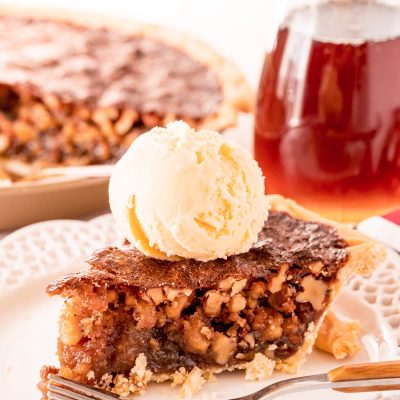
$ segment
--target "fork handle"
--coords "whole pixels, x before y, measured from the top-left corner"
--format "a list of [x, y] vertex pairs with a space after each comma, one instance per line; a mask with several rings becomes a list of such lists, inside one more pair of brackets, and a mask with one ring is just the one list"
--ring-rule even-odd
[[[331, 382], [336, 382], [348, 380], [349, 381], [363, 379], [395, 378], [400, 378], [400, 360], [391, 361], [363, 364], [345, 365], [334, 369], [327, 373]], [[380, 387], [378, 388], [373, 386], [369, 387], [354, 387], [333, 389], [335, 390], [345, 392], [360, 392], [375, 391], [400, 390], [400, 381], [399, 384]]]
[[334, 390], [339, 392], [350, 393], [372, 392], [391, 391], [393, 391], [400, 390], [400, 384], [398, 385], [377, 386], [358, 387], [338, 388], [331, 388]]

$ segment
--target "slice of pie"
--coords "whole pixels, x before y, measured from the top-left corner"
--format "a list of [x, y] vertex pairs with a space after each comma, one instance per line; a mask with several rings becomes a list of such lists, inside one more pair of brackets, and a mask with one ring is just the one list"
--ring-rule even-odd
[[279, 196], [269, 196], [271, 211], [257, 242], [249, 252], [208, 262], [200, 262], [188, 259], [176, 262], [162, 261], [146, 257], [132, 247], [111, 247], [98, 251], [89, 261], [90, 269], [71, 274], [50, 284], [47, 290], [50, 295], [60, 295], [66, 299], [60, 320], [58, 345], [59, 369], [44, 367], [40, 386], [46, 399], [46, 377], [49, 372], [57, 373], [64, 377], [109, 389], [118, 394], [128, 395], [141, 390], [149, 380], [159, 381], [169, 379], [182, 383], [187, 375], [188, 379], [203, 379], [207, 374], [236, 369], [246, 369], [247, 378], [265, 378], [275, 369], [294, 373], [311, 349], [322, 321], [338, 292], [352, 274], [369, 274], [384, 257], [384, 248], [351, 228], [328, 221]]
[[[24, 9], [0, 7], [0, 157], [40, 166], [57, 165], [81, 165], [113, 162], [119, 158], [138, 135], [157, 125], [164, 125], [171, 120], [182, 119], [197, 128], [204, 127], [221, 131], [235, 124], [238, 111], [249, 111], [252, 106], [252, 94], [244, 78], [237, 68], [206, 45], [186, 35], [159, 27], [140, 24], [132, 21], [42, 10], [28, 11]], [[8, 168], [13, 179], [19, 174], [12, 165]], [[7, 164], [2, 170], [7, 172]]]

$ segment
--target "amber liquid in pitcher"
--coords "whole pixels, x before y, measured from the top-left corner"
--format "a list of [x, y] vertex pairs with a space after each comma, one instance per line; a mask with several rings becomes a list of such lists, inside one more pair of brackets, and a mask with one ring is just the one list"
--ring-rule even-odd
[[369, 215], [382, 214], [400, 206], [400, 8], [360, 1], [346, 2], [333, 1], [313, 7], [296, 9], [279, 28], [274, 51], [267, 56], [260, 82], [255, 125], [255, 155], [266, 176], [267, 193], [279, 193], [292, 198], [300, 203], [329, 217], [344, 221], [358, 221]]

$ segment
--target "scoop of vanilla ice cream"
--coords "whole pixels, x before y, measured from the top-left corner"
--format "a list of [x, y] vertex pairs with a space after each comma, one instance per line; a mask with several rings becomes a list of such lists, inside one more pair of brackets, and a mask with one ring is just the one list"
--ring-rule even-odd
[[109, 192], [110, 206], [118, 226], [125, 234], [128, 240], [146, 255], [161, 259], [176, 259], [182, 257], [206, 261], [248, 251], [255, 241], [268, 215], [267, 201], [264, 192], [264, 178], [258, 165], [248, 152], [227, 142], [218, 132], [204, 130], [197, 132], [180, 120], [169, 124], [164, 128], [155, 128], [137, 138], [114, 168], [110, 181]]

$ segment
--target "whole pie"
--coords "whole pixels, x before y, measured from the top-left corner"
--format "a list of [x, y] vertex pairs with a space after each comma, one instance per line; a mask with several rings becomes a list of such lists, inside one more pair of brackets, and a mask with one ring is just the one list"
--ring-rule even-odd
[[257, 242], [249, 252], [207, 262], [186, 259], [179, 261], [163, 261], [147, 257], [131, 246], [105, 248], [95, 253], [88, 262], [90, 269], [68, 275], [50, 284], [47, 289], [49, 295], [61, 295], [65, 301], [59, 324], [58, 353], [60, 367], [43, 367], [41, 388], [46, 399], [46, 381], [48, 373], [56, 373], [64, 377], [107, 389], [125, 397], [141, 391], [149, 381], [173, 380], [175, 384], [190, 380], [192, 386], [221, 371], [245, 368], [247, 378], [266, 378], [275, 369], [293, 373], [302, 363], [312, 347], [320, 326], [334, 299], [351, 274], [369, 274], [384, 257], [384, 248], [349, 227], [326, 220], [279, 196], [268, 196], [271, 207], [268, 218]]
[[5, 172], [7, 167], [3, 160], [16, 160], [33, 165], [81, 165], [114, 162], [121, 156], [137, 136], [150, 128], [177, 119], [184, 120], [196, 128], [205, 127], [220, 131], [235, 124], [238, 112], [251, 110], [252, 103], [251, 92], [242, 75], [233, 65], [207, 46], [183, 34], [166, 29], [125, 20], [116, 20], [66, 12], [28, 11], [10, 8], [0, 8], [0, 156]]

